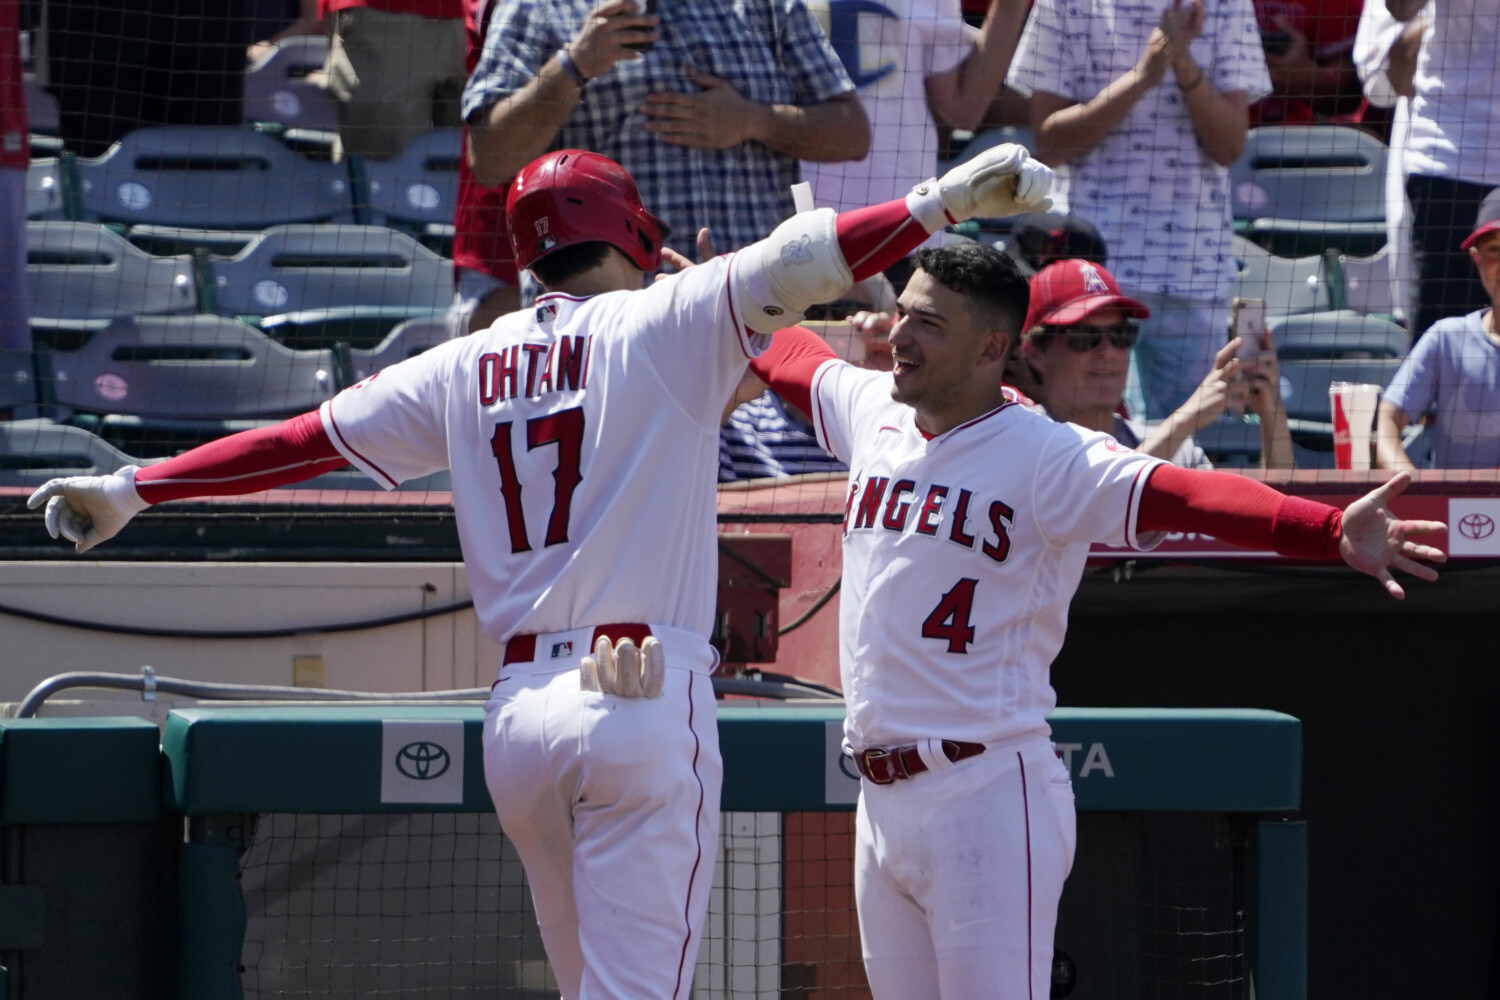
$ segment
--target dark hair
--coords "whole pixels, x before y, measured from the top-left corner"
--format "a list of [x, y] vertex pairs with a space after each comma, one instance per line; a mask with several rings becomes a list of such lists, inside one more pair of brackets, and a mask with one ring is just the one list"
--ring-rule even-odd
[[1079, 216], [1049, 212], [1027, 214], [1016, 219], [1005, 241], [1003, 252], [1018, 264], [1023, 274], [1031, 276], [1057, 260], [1082, 259], [1100, 265], [1106, 265], [1108, 256], [1107, 246], [1102, 236], [1089, 221]]
[[549, 253], [533, 262], [530, 268], [540, 282], [550, 290], [556, 286], [603, 263], [612, 247], [608, 242], [591, 241], [571, 245]]
[[964, 296], [971, 308], [979, 318], [1010, 336], [1013, 344], [1019, 334], [1029, 306], [1029, 282], [1013, 261], [992, 247], [975, 242], [966, 242], [957, 245], [919, 250], [915, 257], [916, 268], [926, 273], [941, 285]]

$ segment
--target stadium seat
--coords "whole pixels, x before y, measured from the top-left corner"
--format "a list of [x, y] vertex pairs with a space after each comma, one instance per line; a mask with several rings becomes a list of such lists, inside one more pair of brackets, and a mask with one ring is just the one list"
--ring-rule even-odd
[[78, 351], [51, 351], [56, 403], [77, 412], [220, 421], [230, 419], [286, 416], [310, 410], [334, 393], [333, 359], [329, 352], [294, 352], [238, 320], [201, 314], [181, 317], [139, 317], [117, 320], [88, 340]]
[[37, 391], [34, 376], [32, 351], [16, 349], [8, 350], [0, 349], [0, 422], [37, 416]]
[[1316, 256], [1293, 258], [1279, 257], [1241, 237], [1232, 238], [1233, 252], [1239, 271], [1232, 288], [1231, 296], [1265, 300], [1267, 317], [1317, 312], [1331, 307], [1330, 288], [1326, 280], [1323, 258]]
[[448, 324], [445, 316], [435, 316], [427, 318], [412, 319], [401, 323], [373, 349], [350, 351], [348, 380], [346, 384], [352, 384], [391, 365], [415, 356], [450, 339]]
[[64, 176], [59, 158], [49, 157], [30, 161], [28, 167], [25, 193], [26, 217], [30, 220], [64, 219], [66, 206]]
[[139, 464], [137, 460], [115, 448], [85, 429], [57, 423], [51, 420], [35, 418], [0, 423], [0, 486], [34, 488], [54, 477], [80, 475], [98, 475], [112, 472], [124, 465]]
[[322, 70], [328, 51], [328, 38], [320, 36], [291, 36], [276, 44], [267, 55], [245, 70], [243, 114], [245, 122], [270, 122], [292, 127], [333, 131], [338, 127], [336, 107], [318, 84], [314, 75]]
[[[1340, 359], [1287, 357], [1281, 360], [1282, 395], [1285, 401], [1289, 427], [1294, 443], [1299, 446], [1298, 467], [1331, 466], [1332, 439], [1331, 406], [1328, 393], [1331, 383], [1338, 381], [1388, 386], [1399, 368], [1401, 360], [1393, 358]], [[1319, 460], [1316, 456], [1328, 456], [1327, 461]], [[1302, 449], [1315, 454], [1309, 457]]]
[[1262, 127], [1249, 132], [1244, 153], [1230, 169], [1231, 199], [1237, 231], [1281, 257], [1320, 254], [1331, 248], [1359, 256], [1374, 254], [1385, 242], [1385, 176], [1387, 149], [1378, 139], [1352, 127], [1310, 125]]
[[274, 138], [243, 127], [202, 126], [145, 128], [129, 133], [99, 158], [78, 160], [81, 208], [86, 217], [98, 221], [207, 229], [258, 230], [282, 223], [342, 221], [352, 220], [352, 203], [343, 166], [302, 158]]
[[1212, 424], [1195, 432], [1192, 437], [1216, 468], [1244, 468], [1258, 466], [1261, 452], [1260, 424], [1227, 411]]
[[412, 231], [432, 245], [447, 236], [450, 242], [457, 196], [459, 160], [462, 155], [462, 132], [455, 128], [427, 132], [412, 140], [398, 156], [383, 161], [358, 159], [367, 193], [368, 218], [372, 223]]
[[109, 229], [93, 223], [44, 221], [28, 223], [28, 285], [31, 314], [34, 319], [95, 319], [142, 314], [192, 313], [199, 306], [191, 257], [150, 257]]
[[1377, 254], [1368, 257], [1340, 256], [1338, 262], [1343, 291], [1343, 304], [1347, 308], [1360, 314], [1389, 318], [1394, 314], [1395, 305], [1390, 270], [1390, 251], [1384, 246]]
[[1392, 322], [1346, 310], [1282, 317], [1268, 322], [1278, 354], [1284, 359], [1393, 359], [1398, 361], [1406, 355], [1411, 339], [1407, 331]]

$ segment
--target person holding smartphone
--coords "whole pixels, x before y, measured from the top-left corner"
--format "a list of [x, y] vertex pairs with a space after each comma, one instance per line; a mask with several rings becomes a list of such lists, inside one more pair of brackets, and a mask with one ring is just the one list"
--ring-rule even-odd
[[1280, 395], [1276, 353], [1263, 323], [1254, 332], [1254, 349], [1246, 350], [1241, 336], [1231, 340], [1217, 352], [1213, 369], [1185, 403], [1152, 429], [1121, 414], [1131, 350], [1139, 336], [1139, 323], [1150, 315], [1145, 304], [1124, 294], [1104, 266], [1077, 259], [1052, 263], [1031, 279], [1031, 304], [1017, 354], [1013, 355], [1008, 381], [1041, 404], [1052, 418], [1112, 435], [1119, 442], [1142, 453], [1187, 468], [1212, 469], [1212, 464], [1192, 435], [1216, 421], [1228, 408], [1254, 413], [1261, 423], [1261, 468], [1292, 468], [1294, 456], [1284, 405]]

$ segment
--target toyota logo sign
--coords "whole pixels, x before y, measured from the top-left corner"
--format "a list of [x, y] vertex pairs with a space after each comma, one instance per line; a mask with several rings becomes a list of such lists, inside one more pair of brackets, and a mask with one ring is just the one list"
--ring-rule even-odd
[[1465, 537], [1472, 540], [1480, 540], [1490, 537], [1495, 531], [1495, 520], [1486, 514], [1472, 513], [1462, 517], [1458, 522], [1458, 531]]
[[439, 744], [426, 741], [418, 741], [403, 746], [396, 755], [395, 764], [400, 773], [409, 778], [416, 780], [430, 780], [438, 778], [447, 772], [451, 765], [451, 759], [447, 750]]

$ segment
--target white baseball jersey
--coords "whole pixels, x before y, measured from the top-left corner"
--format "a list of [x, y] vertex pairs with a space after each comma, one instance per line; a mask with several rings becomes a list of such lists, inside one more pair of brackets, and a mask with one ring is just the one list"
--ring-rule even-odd
[[852, 468], [845, 508], [841, 608], [841, 676], [847, 707], [846, 736], [856, 750], [934, 738], [1002, 745], [1050, 731], [1045, 720], [1056, 704], [1048, 670], [1064, 639], [1068, 609], [1093, 541], [1141, 549], [1160, 543], [1161, 533], [1138, 538], [1135, 527], [1143, 485], [1157, 461], [1129, 450], [1107, 435], [1060, 423], [1011, 402], [929, 440], [916, 426], [912, 408], [891, 399], [892, 376], [831, 360], [818, 369], [811, 389], [818, 441]]
[[[718, 580], [715, 529], [718, 429], [723, 407], [753, 356], [770, 341], [740, 326], [731, 303], [729, 270], [738, 258], [725, 256], [640, 290], [584, 298], [545, 294], [533, 308], [505, 316], [488, 329], [439, 346], [345, 389], [320, 409], [324, 428], [342, 455], [384, 487], [451, 468], [455, 512], [476, 612], [487, 634], [499, 642], [517, 633], [551, 633], [608, 623], [636, 621], [709, 635]], [[695, 669], [712, 670], [712, 655], [705, 642]]]

